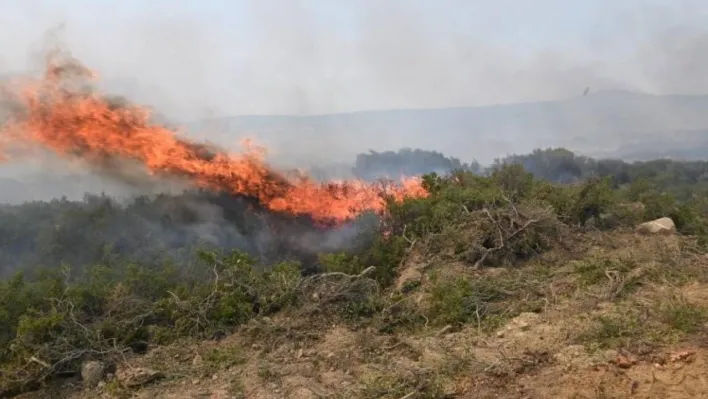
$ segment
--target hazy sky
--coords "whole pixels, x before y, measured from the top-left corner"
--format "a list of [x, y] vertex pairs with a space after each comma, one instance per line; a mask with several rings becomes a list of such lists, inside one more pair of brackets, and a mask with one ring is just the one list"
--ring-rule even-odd
[[152, 105], [174, 118], [189, 119], [212, 115], [257, 114], [312, 114], [370, 109], [477, 105], [560, 98], [578, 95], [588, 86], [593, 90], [628, 89], [657, 93], [708, 93], [708, 2], [671, 0], [495, 0], [341, 0], [200, 0], [0, 0], [0, 73], [24, 72], [36, 64], [49, 29], [64, 25], [57, 33], [72, 52], [100, 74], [109, 87]]

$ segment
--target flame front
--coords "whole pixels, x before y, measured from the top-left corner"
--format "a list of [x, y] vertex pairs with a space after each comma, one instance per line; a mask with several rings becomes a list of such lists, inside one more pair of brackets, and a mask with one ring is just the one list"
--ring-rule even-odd
[[407, 196], [427, 196], [418, 179], [405, 179], [400, 185], [385, 186], [357, 181], [350, 181], [321, 184], [305, 177], [289, 180], [266, 165], [260, 153], [251, 151], [240, 154], [215, 153], [207, 150], [206, 146], [181, 139], [175, 131], [151, 122], [149, 109], [131, 105], [115, 104], [103, 96], [87, 88], [90, 81], [95, 75], [76, 61], [53, 57], [49, 61], [43, 78], [22, 83], [16, 97], [23, 107], [2, 127], [0, 143], [38, 144], [66, 157], [79, 157], [95, 165], [100, 165], [111, 159], [130, 159], [143, 164], [150, 173], [183, 176], [199, 187], [254, 197], [270, 210], [310, 216], [317, 221], [346, 221], [366, 211], [382, 212], [385, 208], [384, 192], [399, 200]]

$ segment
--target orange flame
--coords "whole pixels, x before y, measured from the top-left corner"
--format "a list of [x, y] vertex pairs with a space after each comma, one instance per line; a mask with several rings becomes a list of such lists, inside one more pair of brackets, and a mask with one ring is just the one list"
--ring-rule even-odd
[[351, 181], [320, 184], [306, 177], [290, 180], [268, 167], [262, 159], [262, 149], [251, 150], [242, 154], [214, 153], [202, 145], [179, 138], [176, 132], [150, 121], [150, 111], [146, 108], [123, 104], [117, 105], [90, 89], [89, 81], [96, 75], [75, 60], [54, 57], [49, 59], [44, 78], [22, 83], [18, 98], [23, 107], [0, 131], [0, 143], [10, 141], [14, 143], [39, 144], [67, 157], [79, 157], [97, 166], [114, 158], [137, 160], [152, 174], [167, 174], [187, 177], [195, 186], [255, 197], [270, 210], [310, 216], [315, 220], [341, 222], [351, 219], [365, 211], [384, 212], [383, 192], [399, 200], [409, 196], [418, 197], [428, 195], [417, 179], [404, 179], [403, 184], [386, 187], [359, 181]]

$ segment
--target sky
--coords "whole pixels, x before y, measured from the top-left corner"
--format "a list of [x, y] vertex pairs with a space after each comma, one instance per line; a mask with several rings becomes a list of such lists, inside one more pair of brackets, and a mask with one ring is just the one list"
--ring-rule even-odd
[[708, 25], [708, 2], [682, 0], [502, 0], [490, 1], [468, 0], [192, 0], [0, 0], [0, 47], [0, 74], [22, 73], [39, 68], [42, 50], [50, 40], [60, 41], [78, 58], [100, 75], [105, 88], [151, 106], [174, 119], [190, 120], [213, 116], [253, 114], [286, 114], [305, 115], [380, 109], [471, 106], [566, 98], [580, 94], [587, 86], [594, 90], [624, 89], [659, 94], [676, 93], [687, 94], [708, 93]]

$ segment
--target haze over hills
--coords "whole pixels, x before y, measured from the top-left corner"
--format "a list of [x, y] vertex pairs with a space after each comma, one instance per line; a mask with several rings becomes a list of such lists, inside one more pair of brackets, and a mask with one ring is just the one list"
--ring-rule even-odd
[[[660, 96], [622, 91], [606, 91], [564, 100], [488, 106], [432, 109], [383, 110], [311, 116], [251, 115], [207, 119], [189, 125], [190, 131], [205, 132], [210, 141], [232, 143], [235, 137], [248, 136], [255, 137], [275, 152], [292, 154], [302, 150], [302, 160], [325, 161], [351, 159], [358, 153], [372, 149], [378, 150], [399, 149], [404, 142], [406, 147], [432, 149], [465, 160], [476, 159], [483, 164], [510, 153], [524, 153], [540, 147], [561, 146], [586, 155], [643, 159], [647, 157], [666, 157], [693, 158], [708, 157], [708, 95], [666, 95]], [[313, 147], [319, 150], [313, 157]]]
[[[708, 159], [708, 95], [652, 95], [623, 91], [605, 91], [558, 101], [535, 102], [492, 106], [420, 109], [383, 110], [311, 116], [249, 115], [208, 119], [185, 125], [188, 137], [207, 140], [238, 151], [238, 137], [251, 137], [268, 149], [269, 161], [279, 166], [307, 168], [319, 178], [350, 178], [357, 155], [371, 151], [398, 150], [403, 147], [437, 151], [465, 162], [476, 160], [483, 165], [510, 154], [525, 154], [537, 148], [564, 147], [576, 153], [597, 158], [619, 158], [628, 161], [662, 158], [685, 159]], [[65, 170], [56, 158], [48, 154], [43, 158], [27, 164], [12, 163], [4, 165], [0, 173], [0, 187], [4, 193], [1, 201], [13, 203], [65, 196], [77, 199], [87, 192], [123, 197], [146, 192], [145, 187], [134, 187], [77, 169]], [[165, 187], [155, 187], [147, 191], [161, 190]], [[157, 120], [170, 120], [161, 115]]]

